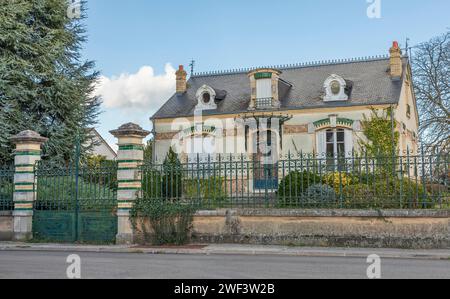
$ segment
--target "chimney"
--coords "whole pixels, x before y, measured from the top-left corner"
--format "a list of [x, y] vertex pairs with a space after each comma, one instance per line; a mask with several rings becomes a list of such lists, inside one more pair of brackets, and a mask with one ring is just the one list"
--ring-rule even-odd
[[397, 41], [393, 41], [393, 45], [390, 49], [390, 73], [392, 80], [400, 80], [402, 76], [403, 69], [402, 62], [402, 54], [401, 50]]
[[187, 79], [186, 81], [187, 76], [187, 72], [184, 70], [184, 66], [182, 65], [180, 65], [178, 70], [176, 73], [176, 92], [179, 94], [185, 93], [187, 89]]

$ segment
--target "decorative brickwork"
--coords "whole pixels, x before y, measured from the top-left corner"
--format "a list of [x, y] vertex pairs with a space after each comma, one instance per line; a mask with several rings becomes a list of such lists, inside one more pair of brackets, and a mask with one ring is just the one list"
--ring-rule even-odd
[[168, 140], [172, 140], [179, 132], [166, 132], [164, 133], [156, 133], [155, 138], [156, 141]]
[[284, 125], [283, 129], [283, 133], [286, 134], [293, 134], [308, 133], [308, 125], [306, 124], [302, 125]]

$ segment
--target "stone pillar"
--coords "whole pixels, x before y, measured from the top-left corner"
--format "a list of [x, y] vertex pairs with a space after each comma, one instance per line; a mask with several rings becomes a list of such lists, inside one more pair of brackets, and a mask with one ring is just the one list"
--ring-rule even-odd
[[151, 133], [143, 129], [139, 126], [133, 123], [129, 123], [122, 126], [118, 129], [110, 132], [113, 136], [117, 138], [119, 147], [117, 159], [118, 163], [118, 171], [117, 175], [118, 185], [117, 197], [118, 201], [118, 233], [116, 240], [116, 244], [129, 244], [133, 243], [133, 231], [129, 216], [134, 201], [138, 198], [141, 187], [141, 178], [139, 169], [142, 164], [144, 156], [143, 149], [143, 139]]
[[12, 143], [16, 145], [15, 158], [14, 193], [14, 232], [13, 239], [19, 241], [24, 241], [32, 239], [32, 229], [33, 207], [33, 203], [36, 197], [36, 181], [34, 173], [35, 163], [41, 159], [41, 145], [48, 140], [37, 133], [33, 131], [24, 131], [11, 138]]

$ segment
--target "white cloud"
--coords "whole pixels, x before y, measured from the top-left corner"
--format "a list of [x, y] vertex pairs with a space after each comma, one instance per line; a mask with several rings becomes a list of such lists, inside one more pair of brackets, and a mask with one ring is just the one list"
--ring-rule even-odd
[[147, 111], [149, 118], [151, 112], [154, 112], [162, 106], [175, 91], [175, 69], [168, 62], [165, 66], [165, 73], [160, 75], [155, 75], [154, 69], [150, 66], [142, 66], [137, 73], [133, 74], [124, 73], [117, 77], [113, 77], [109, 78], [105, 76], [101, 77], [96, 89], [96, 94], [101, 96], [103, 100], [103, 104], [106, 109], [115, 108], [125, 108], [135, 110], [139, 112]]

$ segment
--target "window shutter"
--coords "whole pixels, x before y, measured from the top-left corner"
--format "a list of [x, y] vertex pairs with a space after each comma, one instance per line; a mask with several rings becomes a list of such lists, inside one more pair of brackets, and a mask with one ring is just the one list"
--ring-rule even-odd
[[321, 156], [325, 156], [326, 154], [326, 131], [323, 130], [316, 133], [316, 148], [317, 154], [319, 154]]
[[352, 156], [352, 152], [354, 147], [353, 144], [353, 131], [351, 130], [345, 130], [345, 154], [346, 158], [351, 158]]
[[256, 81], [257, 83], [257, 95], [256, 95], [258, 99], [269, 98], [273, 97], [272, 96], [272, 80], [270, 79], [260, 79]]

